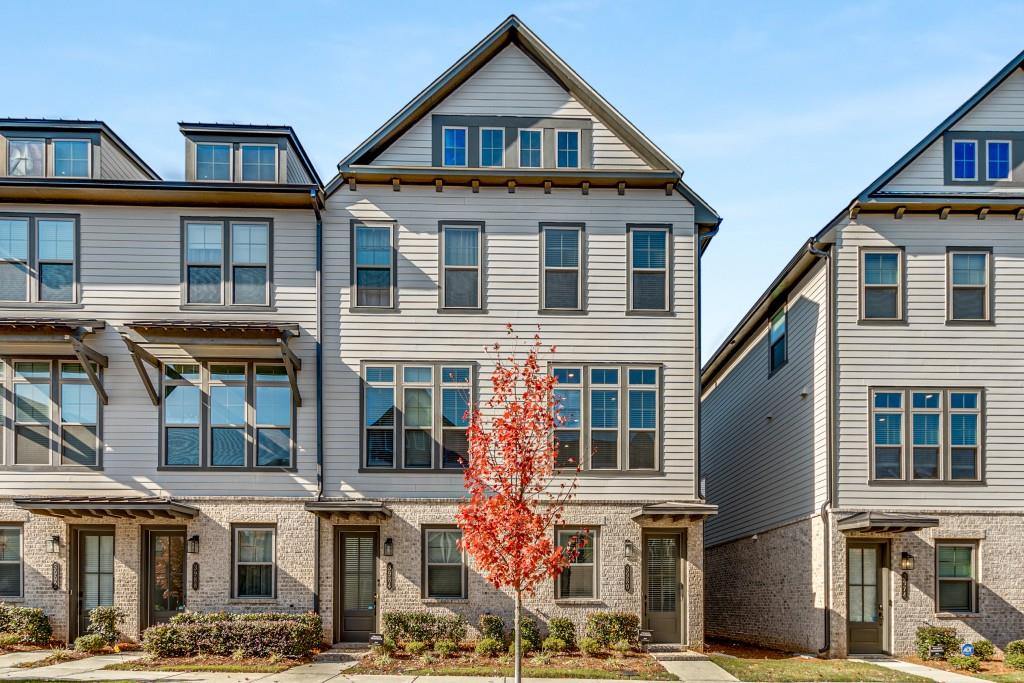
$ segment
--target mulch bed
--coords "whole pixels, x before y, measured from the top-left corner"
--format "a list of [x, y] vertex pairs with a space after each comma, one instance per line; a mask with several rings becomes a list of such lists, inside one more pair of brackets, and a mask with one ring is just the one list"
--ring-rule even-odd
[[[977, 673], [990, 674], [1019, 674], [1024, 673], [1019, 670], [1008, 666], [1001, 660], [985, 661], [981, 662], [981, 671]], [[907, 656], [900, 658], [906, 661], [943, 670], [962, 674], [970, 676], [972, 672], [956, 670], [947, 662], [943, 660], [923, 660], [915, 656]]]
[[705, 644], [705, 652], [723, 654], [743, 659], [796, 659], [801, 657], [794, 653], [726, 640], [710, 639]]

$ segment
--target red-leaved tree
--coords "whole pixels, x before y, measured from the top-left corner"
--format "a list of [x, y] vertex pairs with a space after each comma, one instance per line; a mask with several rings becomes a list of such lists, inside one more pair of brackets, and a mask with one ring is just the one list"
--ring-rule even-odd
[[469, 497], [455, 517], [463, 533], [461, 546], [474, 560], [478, 569], [495, 588], [511, 590], [514, 594], [515, 680], [520, 682], [522, 657], [520, 627], [523, 596], [533, 593], [539, 583], [558, 576], [573, 560], [582, 547], [581, 543], [569, 550], [555, 544], [552, 529], [562, 521], [564, 507], [577, 488], [575, 474], [570, 481], [554, 482], [557, 447], [553, 432], [562, 422], [555, 392], [556, 378], [540, 368], [541, 338], [536, 333], [524, 359], [517, 358], [517, 337], [510, 323], [506, 329], [514, 344], [511, 352], [504, 355], [499, 343], [492, 347], [496, 365], [491, 377], [492, 395], [481, 405], [469, 407], [468, 459], [463, 481]]

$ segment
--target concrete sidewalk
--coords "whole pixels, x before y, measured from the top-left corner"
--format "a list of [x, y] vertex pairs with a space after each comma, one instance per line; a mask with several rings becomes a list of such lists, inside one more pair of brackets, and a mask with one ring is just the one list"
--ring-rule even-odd
[[905, 673], [915, 675], [942, 683], [978, 683], [979, 678], [969, 676], [883, 656], [873, 656], [869, 657], [851, 658], [849, 660], [880, 666]]

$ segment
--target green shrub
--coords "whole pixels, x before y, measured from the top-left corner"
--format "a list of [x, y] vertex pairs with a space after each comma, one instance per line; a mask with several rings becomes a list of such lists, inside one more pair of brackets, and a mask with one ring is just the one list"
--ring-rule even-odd
[[382, 643], [378, 644], [373, 647], [373, 654], [379, 657], [383, 655], [390, 655], [397, 651], [398, 647], [394, 639], [385, 636]]
[[1024, 655], [1024, 640], [1016, 640], [1008, 643], [1004, 651], [1006, 655], [1018, 655], [1016, 654]]
[[948, 657], [947, 661], [952, 668], [956, 670], [976, 672], [980, 671], [980, 667], [981, 659], [975, 656], [952, 655]]
[[436, 615], [428, 612], [416, 611], [397, 611], [386, 613], [383, 617], [383, 632], [398, 642], [418, 641], [431, 644], [439, 640], [450, 640], [459, 642], [465, 639], [467, 631], [467, 624], [461, 616], [455, 615]]
[[22, 643], [22, 638], [19, 634], [11, 633], [0, 633], [0, 648], [11, 647]]
[[536, 621], [528, 617], [520, 617], [520, 634], [522, 649], [524, 653], [535, 652], [540, 650], [542, 646], [542, 637]]
[[595, 639], [602, 647], [610, 647], [621, 640], [625, 640], [632, 646], [639, 646], [638, 633], [640, 620], [637, 614], [626, 612], [601, 611], [590, 613], [587, 618], [585, 633], [589, 637]]
[[915, 649], [918, 656], [922, 659], [929, 659], [929, 651], [932, 646], [942, 646], [945, 658], [959, 654], [961, 640], [954, 629], [950, 627], [922, 626], [917, 629], [915, 640]]
[[[1019, 670], [1024, 670], [1024, 653], [1015, 653], [1011, 654], [1005, 654], [1004, 663], [1010, 667]], [[1019, 640], [1014, 642], [1020, 642]]]
[[421, 641], [410, 641], [405, 644], [404, 648], [410, 655], [417, 656], [424, 654], [428, 649], [428, 643]]
[[603, 650], [599, 642], [593, 638], [589, 637], [581, 638], [578, 643], [579, 650], [585, 655], [590, 656], [596, 656]]
[[100, 606], [89, 611], [89, 619], [88, 632], [102, 637], [106, 644], [112, 645], [119, 641], [119, 625], [125, 622], [125, 614], [119, 607], [111, 606]]
[[434, 652], [442, 658], [450, 657], [459, 652], [459, 646], [456, 641], [444, 639], [445, 640], [438, 640], [434, 646]]
[[553, 636], [549, 636], [542, 642], [542, 648], [545, 653], [560, 653], [568, 651], [568, 646], [564, 639]]
[[20, 637], [17, 642], [27, 644], [47, 644], [52, 636], [52, 629], [48, 619], [41, 608], [34, 608], [8, 605], [0, 602], [0, 632], [5, 633], [16, 634]]
[[557, 638], [565, 642], [568, 650], [575, 649], [576, 645], [576, 630], [575, 625], [571, 619], [564, 617], [557, 617], [550, 620], [548, 626], [549, 636]]
[[991, 641], [987, 640], [979, 640], [972, 643], [974, 650], [974, 655], [983, 661], [990, 661], [995, 654], [995, 647]]
[[220, 620], [212, 621], [202, 617], [190, 617], [179, 623], [150, 627], [143, 633], [143, 650], [155, 657], [184, 657], [206, 655], [229, 657], [240, 650], [244, 656], [264, 658], [274, 656], [293, 658], [305, 657], [320, 648], [323, 639], [322, 622], [318, 614], [284, 615], [274, 615], [267, 619], [260, 619], [258, 615], [219, 615]]
[[467, 631], [467, 624], [464, 618], [459, 615], [440, 615], [435, 618], [434, 631], [432, 641], [439, 641], [444, 640], [456, 642], [456, 644], [466, 639]]
[[90, 633], [78, 637], [74, 642], [74, 650], [81, 652], [90, 653], [90, 654], [102, 651], [108, 644], [104, 636], [97, 633]]
[[612, 644], [611, 649], [615, 652], [619, 654], [625, 654], [633, 651], [634, 647], [631, 642], [625, 639], [622, 639]]
[[478, 641], [475, 650], [476, 654], [483, 657], [497, 657], [501, 655], [504, 648], [503, 643], [499, 640], [492, 637], [486, 637]]
[[478, 622], [478, 629], [482, 639], [492, 639], [503, 643], [505, 639], [505, 624], [500, 616], [485, 613], [480, 615]]

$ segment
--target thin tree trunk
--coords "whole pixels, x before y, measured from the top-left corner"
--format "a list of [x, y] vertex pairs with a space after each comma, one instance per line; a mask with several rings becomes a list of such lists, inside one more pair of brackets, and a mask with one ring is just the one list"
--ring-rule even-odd
[[515, 652], [514, 657], [514, 677], [515, 683], [521, 683], [522, 679], [522, 657], [521, 634], [521, 617], [522, 595], [520, 590], [516, 590], [515, 595], [514, 626], [514, 648]]

